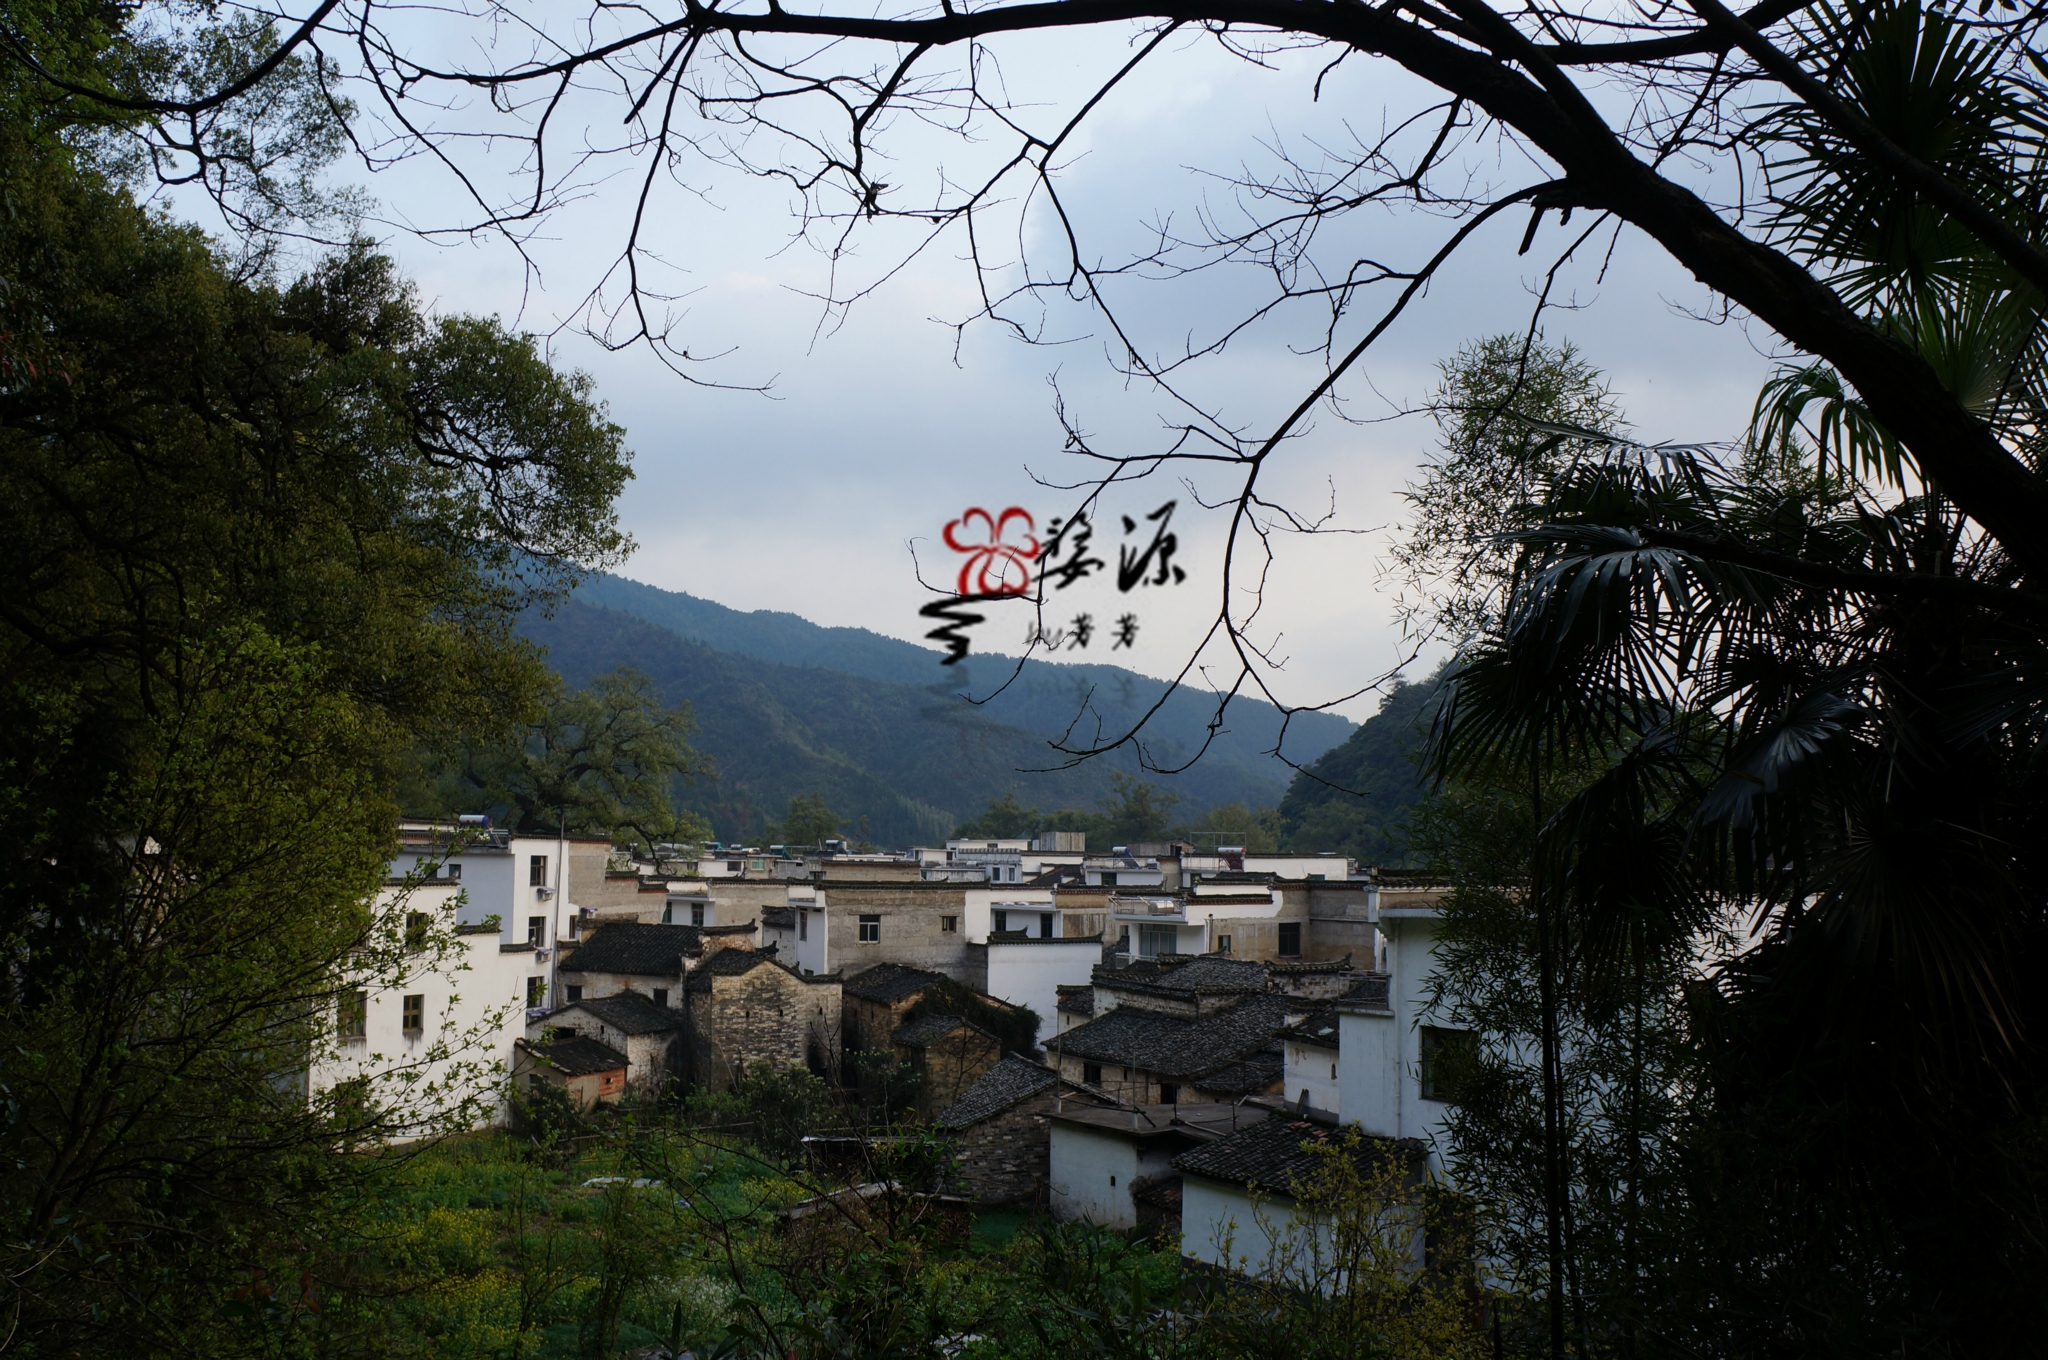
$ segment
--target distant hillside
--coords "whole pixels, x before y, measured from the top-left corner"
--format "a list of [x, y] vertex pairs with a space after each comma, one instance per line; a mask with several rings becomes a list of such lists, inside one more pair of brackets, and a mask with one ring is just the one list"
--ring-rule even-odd
[[[717, 762], [722, 778], [687, 789], [683, 802], [709, 818], [720, 836], [745, 839], [783, 815], [791, 795], [816, 791], [850, 824], [865, 816], [871, 837], [884, 845], [936, 840], [1006, 794], [1037, 807], [1098, 807], [1108, 794], [1110, 772], [1136, 768], [1128, 758], [1092, 762], [1064, 771], [1024, 773], [1053, 761], [1043, 735], [992, 719], [989, 711], [955, 701], [938, 703], [928, 689], [815, 666], [786, 664], [716, 648], [631, 614], [572, 600], [549, 619], [530, 615], [522, 627], [572, 686], [624, 664], [650, 674], [671, 701], [688, 700], [701, 728], [695, 744]], [[1204, 760], [1183, 776], [1153, 777], [1182, 797], [1184, 815], [1224, 802], [1273, 803], [1284, 787], [1270, 758], [1247, 770], [1241, 762]], [[857, 630], [827, 630], [792, 620], [815, 633], [854, 633], [853, 647], [874, 643], [919, 650]]]
[[[1086, 704], [1087, 718], [1078, 730], [1116, 730], [1142, 713], [1165, 690], [1165, 683], [1116, 666], [1032, 661], [1004, 692], [983, 705], [970, 704], [959, 695], [992, 693], [1011, 674], [1014, 659], [975, 656], [951, 668], [940, 664], [940, 652], [857, 628], [823, 627], [792, 614], [768, 611], [746, 612], [613, 576], [600, 576], [578, 589], [578, 600], [634, 615], [715, 649], [793, 666], [816, 667], [919, 690], [931, 721], [979, 727], [990, 723], [1053, 737], [1069, 729]], [[1279, 710], [1261, 701], [1234, 701], [1227, 724], [1192, 772], [1166, 782], [1192, 804], [1241, 801], [1256, 807], [1276, 803], [1294, 770], [1268, 753], [1281, 729]], [[1197, 690], [1174, 693], [1148, 728], [1146, 739], [1155, 763], [1170, 764], [1200, 748], [1214, 700]], [[1302, 713], [1287, 727], [1286, 754], [1297, 763], [1310, 761], [1349, 737], [1355, 725], [1335, 714]], [[1043, 751], [1029, 763], [1042, 764], [1055, 753]]]
[[1379, 713], [1297, 775], [1280, 805], [1283, 846], [1294, 851], [1337, 851], [1366, 863], [1401, 864], [1408, 853], [1406, 816], [1424, 794], [1417, 761], [1432, 719], [1441, 681], [1435, 677], [1425, 683], [1400, 685], [1383, 699]]

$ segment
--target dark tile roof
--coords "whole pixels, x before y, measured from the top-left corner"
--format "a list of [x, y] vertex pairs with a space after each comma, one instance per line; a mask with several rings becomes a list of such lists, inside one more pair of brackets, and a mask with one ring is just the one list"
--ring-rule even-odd
[[1270, 1048], [1285, 1023], [1286, 999], [1272, 994], [1252, 995], [1236, 1005], [1200, 1018], [1171, 1016], [1127, 1006], [1115, 1008], [1046, 1041], [1046, 1046], [1064, 1055], [1140, 1068], [1168, 1078], [1198, 1078], [1245, 1060]]
[[655, 1033], [682, 1028], [686, 1022], [680, 1012], [656, 1005], [652, 1000], [637, 992], [628, 991], [601, 998], [589, 998], [570, 1003], [561, 1009], [567, 1011], [579, 1009], [615, 1029], [627, 1034]]
[[777, 961], [778, 946], [772, 944], [759, 949], [726, 947], [713, 954], [692, 971], [686, 986], [689, 991], [706, 991], [710, 989], [712, 976], [740, 976], [764, 964], [771, 964]]
[[[1286, 1193], [1297, 1180], [1314, 1176], [1328, 1154], [1313, 1150], [1340, 1141], [1340, 1131], [1320, 1123], [1277, 1116], [1176, 1156], [1172, 1165], [1182, 1172], [1242, 1185], [1251, 1184], [1275, 1193]], [[1391, 1151], [1413, 1160], [1423, 1156], [1423, 1146], [1415, 1140], [1393, 1140], [1361, 1135], [1354, 1152], [1362, 1168]]]
[[892, 1037], [892, 1042], [911, 1047], [925, 1047], [963, 1027], [975, 1028], [959, 1017], [944, 1015], [927, 1015], [911, 1021], [900, 1027]]
[[1179, 1214], [1182, 1208], [1183, 1179], [1180, 1175], [1164, 1174], [1141, 1179], [1132, 1183], [1131, 1196], [1134, 1203], [1158, 1209], [1167, 1213]]
[[1205, 1094], [1232, 1099], [1244, 1096], [1263, 1094], [1273, 1090], [1285, 1076], [1285, 1055], [1276, 1045], [1220, 1067], [1195, 1079], [1195, 1083]]
[[1389, 1007], [1389, 974], [1368, 972], [1339, 995], [1322, 1002], [1303, 1019], [1283, 1032], [1282, 1039], [1335, 1051], [1339, 1050], [1339, 1009], [1366, 1008], [1384, 1010]]
[[595, 927], [581, 944], [562, 962], [565, 971], [680, 977], [685, 970], [684, 957], [697, 958], [704, 950], [704, 934], [698, 928], [686, 925], [609, 922]]
[[1270, 975], [1265, 965], [1214, 955], [1196, 955], [1181, 961], [1173, 961], [1163, 965], [1156, 961], [1134, 961], [1123, 969], [1097, 969], [1094, 980], [1105, 985], [1135, 985], [1191, 992], [1198, 989], [1231, 991], [1260, 992], [1267, 990]]
[[894, 963], [880, 963], [844, 980], [843, 989], [846, 994], [881, 1003], [893, 1002], [914, 994], [933, 984], [947, 980], [941, 974]]
[[1329, 1010], [1318, 1010], [1280, 1033], [1284, 1040], [1336, 1051], [1339, 1047], [1339, 1027], [1336, 1012]]
[[966, 1091], [958, 1102], [940, 1115], [937, 1122], [940, 1127], [955, 1130], [962, 1129], [1003, 1112], [1061, 1080], [1055, 1071], [1010, 1054], [988, 1070]]
[[579, 1036], [559, 1039], [551, 1043], [530, 1043], [523, 1040], [519, 1043], [528, 1052], [565, 1076], [571, 1077], [624, 1069], [629, 1066], [627, 1057], [597, 1040]]
[[1058, 998], [1056, 1009], [1065, 1013], [1082, 1016], [1094, 1015], [1095, 998], [1093, 986], [1071, 986], [1062, 985], [1057, 988]]
[[762, 925], [772, 928], [795, 928], [795, 910], [790, 908], [769, 908], [762, 911]]

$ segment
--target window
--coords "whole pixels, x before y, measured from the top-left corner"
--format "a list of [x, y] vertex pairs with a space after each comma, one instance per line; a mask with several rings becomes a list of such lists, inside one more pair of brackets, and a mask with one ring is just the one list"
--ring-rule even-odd
[[423, 950], [427, 947], [431, 923], [429, 915], [423, 912], [412, 912], [407, 915], [405, 931], [405, 947], [409, 950], [416, 951]]
[[1177, 1104], [1178, 1098], [1178, 1088], [1176, 1084], [1168, 1083], [1160, 1083], [1160, 1103]]
[[877, 914], [869, 915], [863, 914], [858, 917], [858, 938], [860, 942], [879, 942], [881, 916]]
[[661, 920], [661, 924], [673, 924], [673, 903], [665, 904]]
[[668, 989], [662, 988], [653, 989], [652, 997], [656, 1005], [665, 1008], [667, 1007], [669, 994]]
[[1099, 1063], [1083, 1063], [1083, 1082], [1092, 1085], [1100, 1085], [1102, 1081], [1102, 1069]]
[[1055, 918], [1053, 913], [1039, 913], [1040, 938], [1052, 938], [1055, 933]]
[[453, 880], [459, 880], [461, 876], [462, 867], [460, 863], [449, 863], [446, 867], [446, 873], [447, 877]]
[[1458, 1084], [1477, 1056], [1476, 1036], [1473, 1032], [1427, 1026], [1420, 1029], [1419, 1075], [1421, 1097], [1435, 1101], [1452, 1102]]
[[734, 859], [726, 861], [726, 866], [727, 872], [736, 874], [742, 872], [743, 862], [740, 860]]
[[547, 886], [547, 877], [548, 857], [544, 855], [532, 855], [529, 860], [529, 886]]
[[797, 913], [798, 933], [799, 940], [807, 940], [808, 911], [800, 908]]
[[1330, 1075], [1332, 1080], [1338, 1079], [1338, 1063], [1332, 1062], [1330, 1070]]
[[691, 907], [691, 925], [698, 927], [705, 925], [705, 905], [701, 903], [693, 903]]
[[1299, 922], [1283, 922], [1278, 925], [1278, 954], [1284, 958], [1295, 958], [1301, 956], [1301, 926]]
[[548, 983], [544, 977], [528, 977], [526, 988], [526, 1005], [529, 1009], [543, 1007]]
[[531, 916], [528, 922], [527, 943], [537, 948], [546, 945], [546, 918], [542, 916]]
[[366, 992], [358, 991], [344, 994], [338, 999], [337, 1025], [340, 1036], [346, 1039], [359, 1039], [366, 1036], [367, 1009], [368, 997]]
[[424, 994], [404, 995], [402, 1010], [402, 1025], [404, 1032], [410, 1035], [417, 1035], [424, 1030]]
[[580, 912], [572, 912], [567, 919], [567, 939], [576, 940], [580, 938]]
[[566, 984], [565, 989], [565, 998], [568, 1003], [578, 1003], [582, 998], [583, 987], [578, 984]]
[[941, 927], [942, 933], [956, 933], [958, 928], [958, 916], [941, 916]]
[[1118, 874], [1115, 872], [1104, 872], [1100, 874], [1100, 881], [1101, 885], [1111, 887], [1118, 886]]
[[1000, 932], [1008, 929], [1007, 919], [1008, 915], [1007, 911], [997, 910], [992, 912], [992, 930]]
[[1169, 954], [1175, 953], [1177, 948], [1177, 928], [1170, 925], [1141, 925], [1139, 927], [1139, 956], [1145, 958], [1150, 958], [1162, 953]]
[[1232, 953], [1232, 936], [1227, 933], [1216, 936], [1216, 952], [1226, 955]]

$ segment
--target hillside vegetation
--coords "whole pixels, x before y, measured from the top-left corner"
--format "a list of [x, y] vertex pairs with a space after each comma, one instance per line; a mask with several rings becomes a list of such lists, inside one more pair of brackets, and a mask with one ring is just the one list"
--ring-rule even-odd
[[[994, 802], [1009, 798], [1046, 808], [1098, 808], [1118, 797], [1111, 777], [1140, 775], [1176, 796], [1184, 816], [1224, 805], [1272, 806], [1287, 788], [1291, 767], [1269, 754], [1281, 717], [1269, 704], [1233, 704], [1231, 725], [1193, 768], [1177, 776], [1143, 772], [1130, 751], [1065, 769], [1050, 743], [1087, 705], [1108, 726], [1155, 700], [1163, 683], [1113, 667], [1030, 663], [1009, 690], [983, 705], [962, 696], [995, 687], [992, 672], [938, 666], [934, 652], [859, 629], [825, 628], [788, 614], [746, 613], [613, 577], [600, 577], [550, 617], [530, 615], [521, 628], [572, 686], [625, 665], [648, 675], [667, 702], [688, 702], [699, 725], [693, 744], [715, 763], [719, 777], [689, 784], [678, 802], [708, 819], [721, 838], [752, 838], [782, 816], [792, 797], [817, 793], [849, 827], [884, 845], [941, 839]], [[1158, 762], [1198, 744], [1211, 707], [1206, 695], [1190, 691], [1171, 697], [1157, 719], [1161, 735], [1149, 747]], [[1288, 752], [1298, 760], [1321, 755], [1352, 731], [1341, 717], [1301, 714], [1288, 731]]]

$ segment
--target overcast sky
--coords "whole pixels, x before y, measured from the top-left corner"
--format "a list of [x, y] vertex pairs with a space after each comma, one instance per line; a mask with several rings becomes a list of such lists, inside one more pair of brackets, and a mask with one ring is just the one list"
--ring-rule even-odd
[[[950, 324], [976, 309], [963, 236], [949, 234], [851, 310], [825, 324], [813, 295], [831, 288], [833, 261], [793, 235], [792, 194], [782, 185], [693, 161], [682, 172], [696, 193], [667, 190], [650, 204], [648, 240], [677, 271], [679, 335], [694, 353], [724, 355], [691, 371], [731, 385], [770, 384], [769, 394], [690, 386], [638, 349], [612, 354], [569, 332], [553, 341], [558, 360], [588, 370], [631, 440], [636, 472], [619, 509], [639, 548], [622, 574], [742, 609], [777, 609], [911, 639], [924, 633], [913, 551], [932, 581], [951, 580], [960, 560], [938, 537], [965, 507], [1025, 505], [1044, 522], [1072, 501], [1033, 483], [1084, 475], [1062, 448], [1053, 380], [1073, 417], [1110, 453], [1144, 453], [1163, 445], [1158, 394], [1121, 381], [1106, 363], [1102, 323], [1076, 305], [1047, 312], [1046, 333], [1068, 343], [1030, 346], [986, 322], [957, 334]], [[1283, 543], [1258, 631], [1287, 663], [1273, 678], [1286, 699], [1317, 703], [1368, 681], [1402, 653], [1382, 559], [1404, 487], [1432, 446], [1427, 421], [1386, 416], [1427, 396], [1439, 360], [1473, 337], [1525, 328], [1544, 247], [1567, 239], [1551, 216], [1530, 256], [1513, 254], [1528, 217], [1515, 210], [1487, 229], [1377, 345], [1342, 391], [1355, 425], [1318, 413], [1310, 433], [1281, 452], [1263, 487], [1303, 509], [1335, 508], [1331, 526], [1360, 533]], [[1062, 185], [1091, 250], [1114, 259], [1168, 214], [1184, 230], [1204, 203], [1228, 217], [1229, 189], [1197, 172], [1272, 164], [1261, 143], [1340, 145], [1423, 101], [1414, 84], [1385, 63], [1350, 61], [1310, 104], [1308, 61], [1291, 57], [1265, 72], [1193, 37], [1162, 54], [1107, 99], [1073, 143]], [[1557, 295], [1577, 305], [1545, 322], [1607, 372], [1638, 433], [1652, 440], [1723, 439], [1738, 432], [1769, 365], [1741, 324], [1707, 324], [1710, 298], [1642, 239], [1625, 232], [1611, 260], [1593, 250]], [[381, 205], [376, 232], [442, 311], [496, 312], [539, 332], [557, 328], [616, 254], [643, 162], [634, 160], [550, 220], [528, 250], [538, 276], [502, 241], [431, 242], [400, 228], [458, 221], [466, 209], [447, 172], [423, 162], [360, 180]], [[1112, 652], [1100, 635], [1083, 656], [1163, 675], [1177, 668], [1214, 603], [1221, 515], [1203, 513], [1165, 476], [1115, 495], [1105, 509], [1137, 516], [1176, 496], [1186, 583], [1120, 598], [1103, 587], [1068, 611], [1139, 615], [1137, 644]], [[1304, 310], [1248, 332], [1190, 376], [1196, 394], [1245, 430], [1268, 429], [1321, 375], [1316, 318]], [[1006, 84], [1036, 127], [1055, 127], [1096, 75], [1126, 58], [1123, 34], [1014, 39], [1000, 47]], [[1119, 288], [1118, 302], [1148, 344], [1168, 349], [1263, 295], [1249, 270]], [[1325, 242], [1326, 259], [1368, 255], [1407, 267], [1425, 257], [1449, 230], [1441, 217], [1401, 209], [1356, 216]], [[956, 178], [1007, 148], [910, 129], [896, 137], [895, 202], [915, 202], [939, 166]], [[840, 288], [898, 262], [908, 234], [872, 232], [837, 269]], [[1024, 621], [997, 619], [980, 630], [977, 649], [1017, 651]], [[1524, 167], [1469, 156], [1469, 173], [1494, 186], [1529, 182]], [[594, 138], [615, 135], [619, 105], [595, 100], [584, 110]], [[1022, 239], [1035, 251], [1052, 243], [1045, 214], [1026, 218]], [[515, 163], [502, 146], [472, 162], [486, 172]], [[1377, 316], [1392, 294], [1369, 295], [1361, 314]], [[1226, 485], [1210, 475], [1196, 489], [1213, 497]], [[1096, 546], [1121, 540], [1110, 523]], [[1369, 716], [1369, 698], [1342, 711]]]

